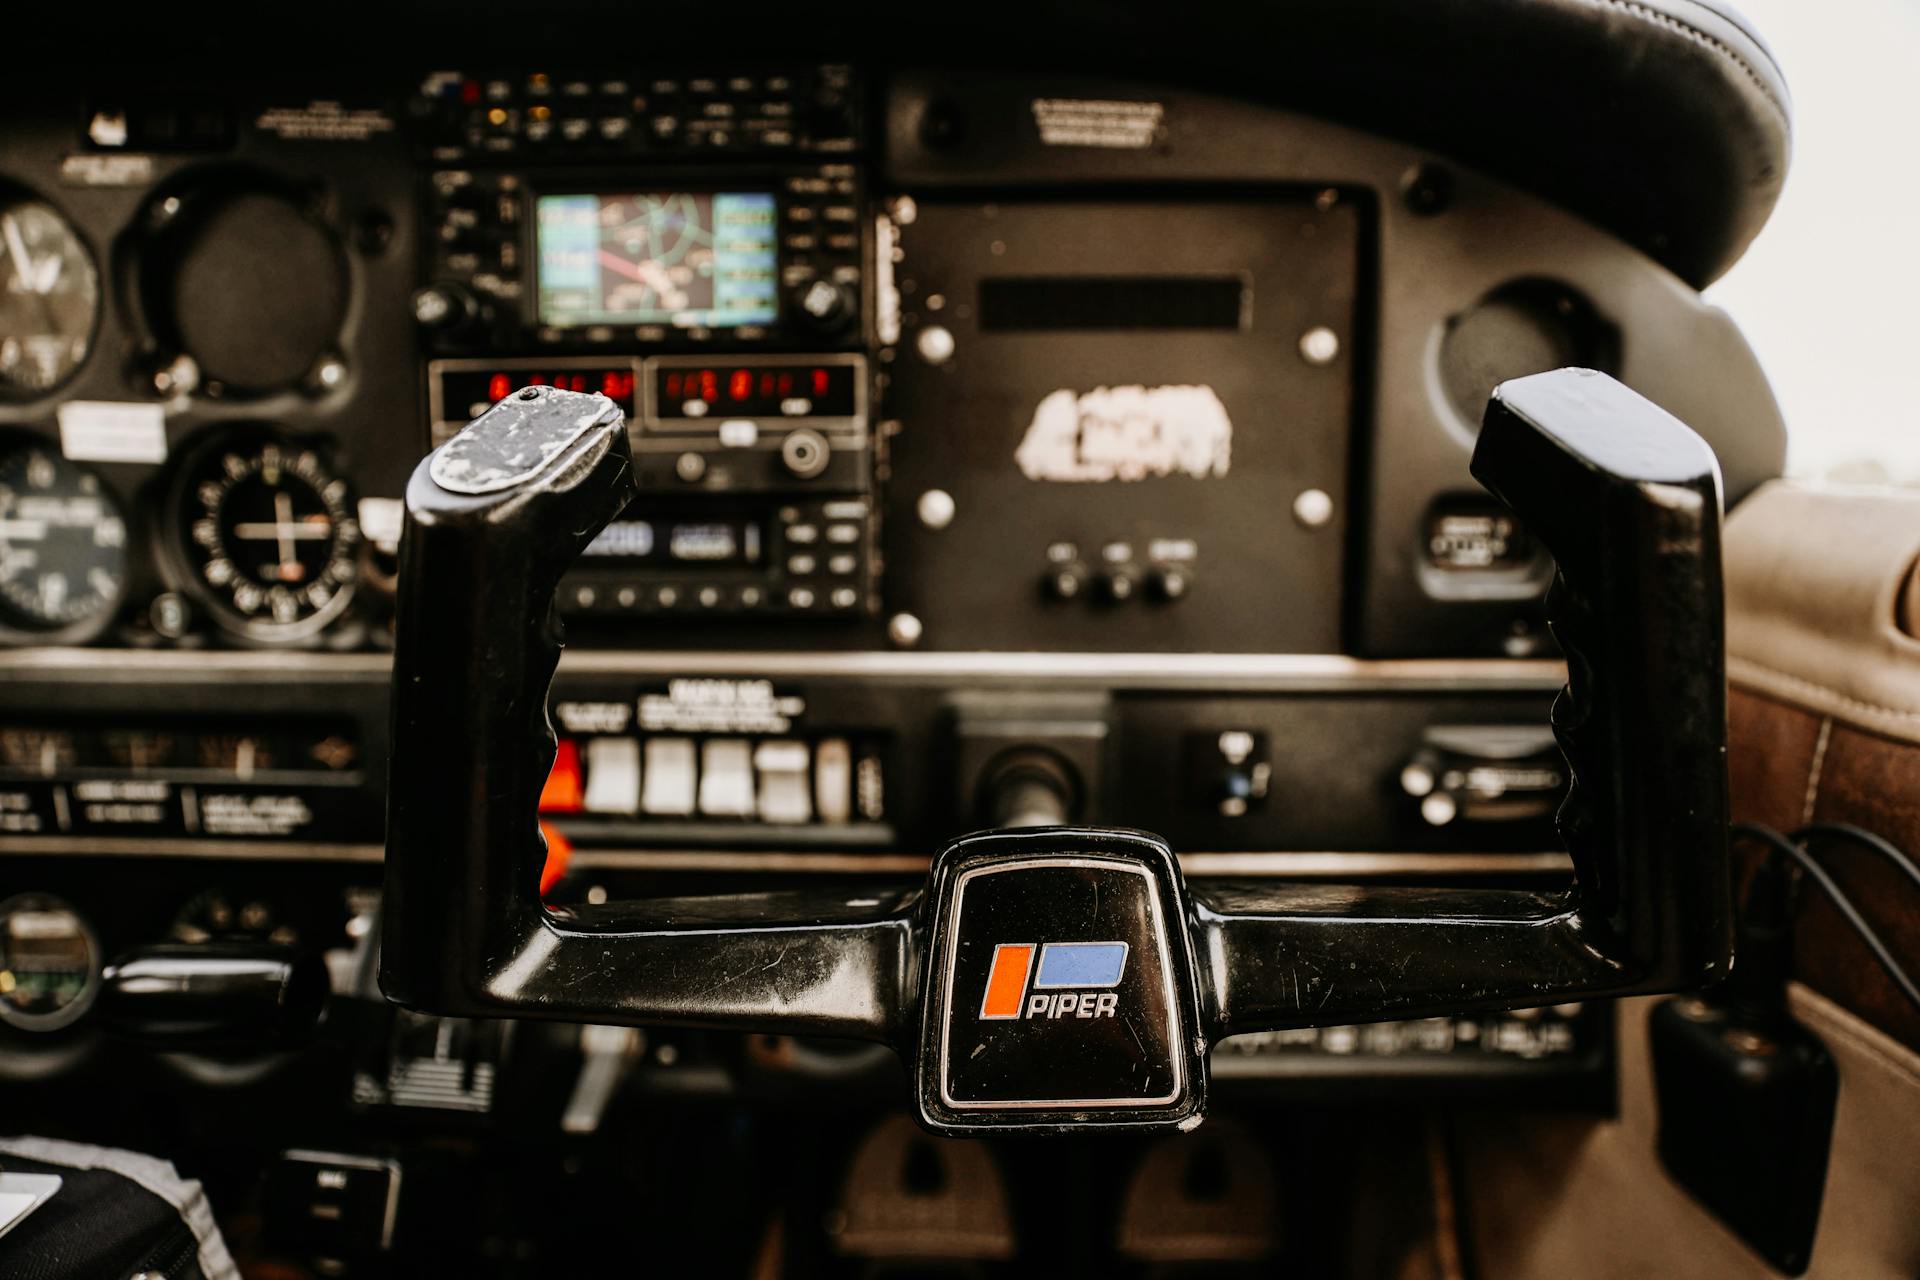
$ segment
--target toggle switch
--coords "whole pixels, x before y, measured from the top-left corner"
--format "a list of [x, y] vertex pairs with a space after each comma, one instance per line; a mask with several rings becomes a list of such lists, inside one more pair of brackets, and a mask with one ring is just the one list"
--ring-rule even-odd
[[1226, 818], [1238, 818], [1265, 805], [1270, 791], [1272, 772], [1267, 734], [1243, 729], [1228, 729], [1212, 734], [1194, 734], [1188, 736], [1186, 752], [1190, 790], [1204, 805]]

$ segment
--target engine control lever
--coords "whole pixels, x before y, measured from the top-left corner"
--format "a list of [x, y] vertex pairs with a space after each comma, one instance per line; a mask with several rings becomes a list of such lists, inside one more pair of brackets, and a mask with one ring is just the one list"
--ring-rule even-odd
[[1570, 669], [1552, 724], [1575, 779], [1558, 821], [1577, 873], [1572, 890], [1187, 885], [1168, 845], [1148, 833], [1059, 827], [981, 833], [954, 841], [934, 857], [926, 890], [888, 897], [821, 889], [548, 908], [536, 889], [545, 852], [535, 808], [556, 748], [545, 705], [560, 648], [551, 602], [562, 572], [635, 495], [627, 434], [617, 408], [603, 397], [532, 387], [499, 403], [421, 463], [408, 487], [398, 595], [382, 985], [391, 1000], [434, 1014], [693, 1026], [887, 1041], [913, 1066], [921, 1122], [943, 1133], [1190, 1127], [1204, 1114], [1209, 1047], [1223, 1036], [1249, 1031], [1528, 1006], [1703, 985], [1726, 971], [1732, 941], [1725, 841], [1725, 703], [1719, 544], [1720, 484], [1712, 452], [1682, 424], [1603, 374], [1567, 369], [1502, 384], [1489, 404], [1472, 469], [1540, 538], [1560, 565], [1548, 609]]
[[292, 1046], [311, 1037], [324, 1011], [330, 984], [319, 956], [270, 943], [238, 943], [158, 944], [123, 953], [104, 969], [97, 1012], [105, 1026], [115, 1034], [165, 1049], [208, 1048], [254, 1049]]

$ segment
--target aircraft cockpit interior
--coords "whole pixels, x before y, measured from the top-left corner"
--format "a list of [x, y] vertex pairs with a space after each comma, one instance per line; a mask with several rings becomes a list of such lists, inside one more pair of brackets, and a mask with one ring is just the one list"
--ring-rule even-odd
[[6, 15], [0, 105], [0, 1276], [60, 1280], [605, 1277], [1475, 1280], [1920, 1276], [1920, 421], [1902, 387], [1920, 260], [1898, 140], [1920, 125], [1914, 0], [1843, 0], [1848, 17], [1712, 0], [1354, 0], [914, 6], [656, 5], [627, 0], [321, 2], [251, 13], [180, 4]]

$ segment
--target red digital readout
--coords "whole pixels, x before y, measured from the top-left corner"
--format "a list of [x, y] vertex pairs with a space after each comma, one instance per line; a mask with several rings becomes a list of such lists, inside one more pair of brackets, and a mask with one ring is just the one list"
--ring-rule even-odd
[[551, 374], [524, 371], [491, 373], [488, 377], [486, 394], [489, 401], [497, 401], [526, 386], [552, 386], [564, 390], [582, 393], [597, 392], [624, 406], [631, 407], [634, 390], [634, 375], [630, 369], [597, 370], [556, 372]]
[[836, 390], [836, 373], [843, 388], [851, 388], [851, 371], [846, 367], [733, 367], [666, 369], [659, 384], [663, 401], [674, 408], [691, 403], [702, 403], [711, 408], [724, 407], [777, 413], [785, 403], [800, 399], [819, 401], [829, 398]]

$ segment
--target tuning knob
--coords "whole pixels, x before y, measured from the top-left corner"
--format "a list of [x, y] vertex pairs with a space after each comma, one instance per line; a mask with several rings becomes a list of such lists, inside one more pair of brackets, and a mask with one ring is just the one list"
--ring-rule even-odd
[[1133, 599], [1137, 592], [1139, 583], [1137, 575], [1131, 568], [1124, 566], [1112, 566], [1102, 573], [1097, 581], [1102, 598], [1110, 603], [1121, 604]]
[[436, 337], [450, 337], [469, 329], [480, 320], [482, 313], [481, 302], [471, 289], [459, 283], [445, 282], [424, 286], [412, 295], [412, 309], [415, 320], [423, 332]]
[[796, 312], [810, 328], [821, 333], [828, 333], [843, 328], [852, 319], [855, 309], [855, 298], [848, 286], [824, 279], [816, 279], [798, 288], [794, 300]]

